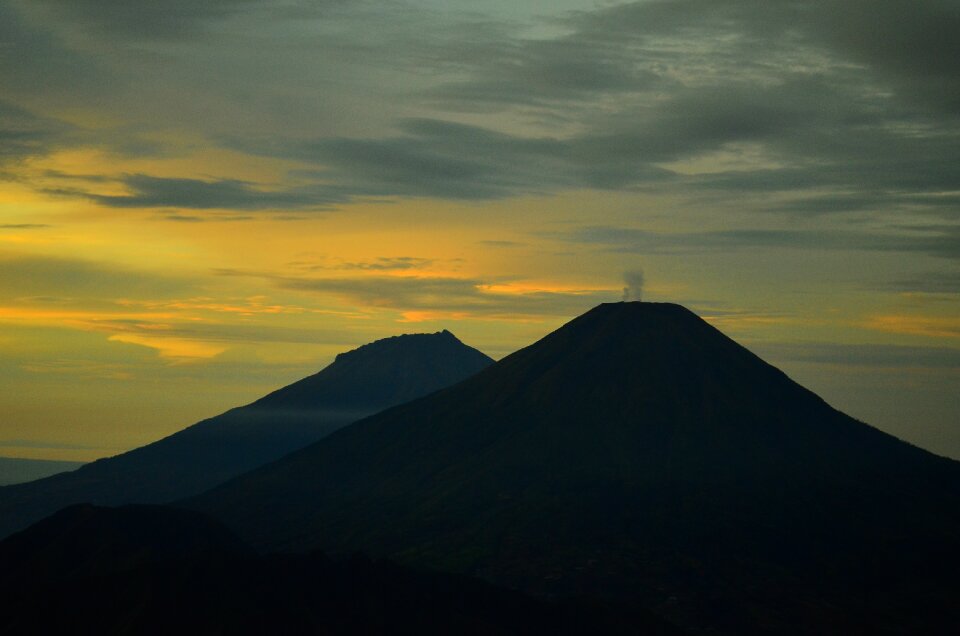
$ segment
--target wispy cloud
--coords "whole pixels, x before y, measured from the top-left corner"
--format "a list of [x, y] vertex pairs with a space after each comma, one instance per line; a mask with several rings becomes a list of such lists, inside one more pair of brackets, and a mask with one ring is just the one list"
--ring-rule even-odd
[[423, 270], [436, 263], [434, 259], [406, 256], [395, 256], [393, 257], [378, 257], [368, 260], [348, 261], [327, 259], [319, 260], [307, 260], [295, 261], [288, 264], [293, 269], [303, 271], [343, 270], [376, 271]]
[[54, 119], [34, 114], [23, 108], [4, 100], [0, 100], [0, 164], [18, 161], [33, 156], [46, 154], [58, 147], [67, 143], [72, 130], [70, 126]]
[[40, 374], [73, 375], [88, 378], [100, 378], [114, 380], [128, 380], [134, 377], [132, 368], [127, 364], [106, 362], [94, 360], [59, 359], [33, 361], [20, 365], [23, 370], [32, 373]]
[[922, 347], [902, 345], [878, 344], [847, 344], [828, 342], [810, 342], [806, 343], [769, 343], [759, 344], [754, 347], [768, 359], [774, 359], [857, 367], [906, 369], [910, 368], [953, 369], [960, 370], [960, 349], [941, 347]]
[[960, 272], [939, 272], [928, 272], [910, 277], [902, 277], [886, 284], [882, 288], [911, 293], [936, 294], [946, 294], [951, 295], [960, 294]]
[[[120, 181], [131, 193], [120, 195], [108, 195], [74, 189], [47, 189], [48, 194], [80, 196], [105, 206], [121, 208], [162, 208], [240, 210], [279, 210], [328, 207], [333, 203], [345, 200], [344, 196], [334, 194], [335, 188], [316, 187], [303, 189], [269, 190], [259, 188], [248, 182], [233, 179], [212, 181], [181, 178], [162, 178], [141, 174], [124, 176]], [[173, 215], [169, 220], [182, 221], [194, 220], [193, 216]]]
[[21, 439], [0, 439], [0, 447], [15, 448], [44, 449], [77, 450], [93, 450], [98, 448], [96, 447], [84, 445], [63, 443], [43, 440]]
[[156, 350], [162, 358], [178, 363], [183, 363], [214, 358], [228, 349], [225, 345], [195, 340], [169, 337], [143, 335], [132, 333], [121, 333], [109, 336], [108, 341], [137, 345]]
[[6, 251], [0, 251], [0, 293], [6, 298], [68, 297], [80, 294], [93, 298], [140, 297], [154, 297], [185, 291], [195, 284], [186, 278], [121, 266], [107, 262]]
[[589, 226], [562, 233], [552, 233], [545, 236], [573, 243], [596, 245], [610, 251], [628, 253], [671, 253], [710, 250], [731, 250], [757, 248], [922, 253], [949, 259], [960, 259], [960, 227], [938, 225], [929, 227], [897, 228], [884, 231], [875, 230], [835, 229], [757, 229], [721, 230], [702, 232], [654, 232], [635, 228], [611, 226]]
[[894, 314], [884, 314], [869, 317], [864, 323], [865, 328], [890, 333], [933, 338], [942, 338], [955, 339], [960, 338], [960, 318], [953, 317]]
[[227, 18], [240, 11], [262, 4], [262, 0], [207, 0], [203, 2], [192, 2], [188, 0], [38, 0], [38, 4], [54, 15], [100, 34], [114, 37], [145, 38], [168, 38], [194, 35], [211, 21]]
[[263, 278], [278, 288], [330, 296], [354, 306], [397, 310], [410, 316], [456, 316], [460, 318], [490, 318], [523, 320], [538, 316], [569, 316], [586, 310], [601, 302], [609, 302], [619, 298], [620, 289], [570, 287], [553, 284], [524, 283], [514, 280], [503, 281], [426, 275], [375, 275], [343, 277], [292, 276], [278, 273], [226, 269], [216, 271], [219, 275]]

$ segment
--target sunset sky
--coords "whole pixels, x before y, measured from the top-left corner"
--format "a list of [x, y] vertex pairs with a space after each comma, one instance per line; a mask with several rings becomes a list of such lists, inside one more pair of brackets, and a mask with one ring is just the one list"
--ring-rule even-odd
[[620, 300], [626, 273], [645, 273], [644, 299], [684, 304], [843, 411], [931, 451], [960, 459], [960, 3], [952, 0], [684, 0], [511, 2], [319, 0], [0, 0], [0, 456], [88, 460], [142, 445], [321, 369], [338, 352], [390, 334], [447, 330], [497, 359], [526, 345], [598, 303]]

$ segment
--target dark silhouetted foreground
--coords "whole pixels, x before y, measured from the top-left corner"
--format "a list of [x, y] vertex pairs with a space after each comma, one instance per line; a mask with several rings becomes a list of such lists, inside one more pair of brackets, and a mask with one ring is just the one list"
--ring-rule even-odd
[[155, 506], [128, 506], [115, 509], [73, 506], [0, 543], [0, 632], [9, 636], [27, 634], [167, 635], [174, 634], [344, 634], [493, 635], [568, 634], [677, 635], [681, 633], [648, 614], [598, 602], [547, 602], [455, 575], [422, 572], [359, 556], [334, 562], [320, 554], [260, 557], [250, 552], [220, 525], [196, 513]]

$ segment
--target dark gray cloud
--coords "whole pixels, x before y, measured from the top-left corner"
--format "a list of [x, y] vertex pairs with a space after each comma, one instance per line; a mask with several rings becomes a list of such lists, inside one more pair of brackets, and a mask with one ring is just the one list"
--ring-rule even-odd
[[459, 199], [489, 199], [583, 187], [614, 189], [669, 179], [672, 173], [655, 165], [656, 161], [674, 158], [683, 152], [683, 140], [669, 139], [664, 132], [651, 130], [649, 135], [608, 133], [564, 139], [549, 137], [525, 137], [501, 133], [487, 128], [433, 119], [415, 119], [401, 122], [399, 136], [376, 139], [339, 138], [304, 141], [290, 140], [261, 146], [235, 141], [235, 147], [251, 152], [316, 163], [325, 167], [325, 177], [340, 185], [350, 196], [420, 196]]
[[611, 251], [627, 253], [674, 253], [751, 248], [799, 249], [808, 250], [850, 250], [884, 252], [921, 253], [949, 259], [960, 259], [960, 226], [937, 226], [926, 228], [901, 229], [890, 232], [845, 230], [754, 229], [675, 233], [651, 232], [634, 228], [607, 226], [588, 226], [567, 233], [549, 234], [552, 238], [584, 244], [595, 244]]
[[902, 95], [908, 99], [912, 96], [954, 115], [960, 114], [960, 40], [955, 36], [960, 30], [960, 7], [953, 0], [926, 0], [919, 2], [907, 0], [886, 0], [882, 2], [857, 0], [843, 3], [822, 2], [821, 9], [824, 14], [818, 23], [820, 36], [828, 45], [894, 80]]
[[48, 118], [37, 116], [13, 104], [0, 100], [0, 163], [21, 160], [36, 155], [45, 154], [65, 143], [65, 139], [73, 130], [67, 125]]
[[48, 224], [26, 223], [8, 223], [6, 224], [0, 224], [0, 229], [16, 230], [25, 229], [42, 229], [52, 227]]
[[[930, 155], [913, 162], [909, 157], [915, 153], [899, 154], [894, 143], [889, 150], [891, 154], [871, 160], [876, 170], [872, 170], [854, 157], [804, 168], [740, 170], [674, 178], [668, 184], [670, 188], [697, 198], [700, 202], [750, 204], [755, 209], [807, 217], [853, 213], [891, 213], [931, 215], [945, 219], [960, 219], [960, 202], [956, 195], [948, 193], [960, 176], [946, 156], [950, 152], [946, 147], [941, 154], [933, 148]], [[863, 156], [869, 156], [869, 150], [864, 150]]]
[[257, 217], [229, 214], [208, 214], [201, 216], [196, 215], [174, 214], [166, 214], [161, 217], [165, 220], [182, 223], [224, 222], [233, 222], [254, 220]]
[[882, 286], [883, 289], [890, 289], [901, 292], [931, 294], [960, 294], [960, 272], [927, 272], [916, 276], [901, 278]]
[[501, 248], [513, 248], [526, 246], [528, 244], [522, 242], [505, 240], [483, 240], [478, 242], [485, 246]]
[[102, 33], [138, 38], [163, 38], [192, 34], [210, 21], [225, 18], [252, 6], [262, 3], [262, 0], [37, 0], [39, 4], [56, 16]]
[[554, 189], [571, 180], [570, 168], [564, 158], [564, 143], [550, 139], [529, 139], [501, 133], [480, 127], [430, 119], [416, 119], [403, 122], [399, 136], [376, 139], [339, 138], [308, 141], [290, 140], [261, 145], [235, 140], [233, 145], [243, 150], [320, 164], [328, 171], [320, 175], [341, 185], [345, 191], [356, 196], [433, 196], [458, 199], [486, 199], [503, 197], [525, 191]]
[[361, 261], [322, 260], [303, 260], [290, 262], [286, 266], [301, 272], [313, 272], [343, 270], [376, 271], [398, 271], [420, 269], [435, 263], [433, 259], [405, 256], [397, 257], [378, 257], [374, 259]]
[[[229, 179], [208, 181], [182, 178], [163, 178], [140, 174], [124, 176], [120, 182], [132, 192], [126, 195], [105, 195], [70, 189], [49, 189], [47, 193], [80, 196], [106, 206], [121, 208], [164, 208], [266, 210], [324, 207], [345, 200], [344, 196], [336, 194], [338, 188], [322, 186], [311, 188], [274, 191], [259, 189], [249, 182]], [[194, 219], [181, 216], [171, 220], [186, 221]]]
[[[35, 13], [29, 25], [11, 8], [27, 4], [0, 4], [17, 27], [0, 26], [0, 35], [15, 43], [16, 56], [0, 72], [12, 77], [22, 59], [35, 79], [53, 68], [51, 86], [70, 85], [56, 59], [111, 60], [111, 68], [151, 98], [143, 73], [155, 73], [166, 95], [185, 95], [169, 105], [210, 137], [237, 151], [303, 161], [310, 172], [291, 173], [290, 181], [314, 180], [311, 186], [280, 186], [269, 192], [242, 180], [161, 179], [138, 174], [126, 178], [129, 196], [86, 195], [108, 206], [260, 209], [329, 207], [359, 197], [438, 197], [452, 199], [492, 199], [573, 189], [642, 190], [740, 201], [745, 209], [802, 215], [884, 211], [960, 218], [960, 202], [947, 195], [960, 189], [960, 85], [957, 4], [939, 0], [852, 0], [848, 2], [764, 0], [644, 0], [575, 12], [540, 23], [535, 37], [502, 19], [481, 20], [420, 9], [403, 16], [391, 7], [388, 20], [362, 3], [321, 2], [339, 9], [328, 17], [318, 6], [255, 0], [128, 0], [38, 0], [58, 29], [41, 30]], [[98, 132], [103, 146], [138, 156], [156, 156], [164, 150], [133, 127]], [[746, 146], [758, 156], [751, 167], [731, 170], [721, 165], [692, 175], [671, 164], [707, 158], [713, 153], [743, 153]], [[78, 26], [102, 33], [103, 50], [73, 52], [57, 33]], [[22, 157], [62, 141], [62, 131], [11, 146]], [[251, 125], [223, 126], [202, 114], [213, 109]], [[290, 113], [299, 124], [270, 131], [259, 124], [266, 119], [285, 124]], [[196, 30], [221, 20], [226, 31], [197, 35]], [[140, 48], [141, 38], [175, 38]], [[250, 64], [265, 78], [252, 87]], [[257, 43], [257, 56], [235, 47]], [[122, 102], [136, 111], [137, 96]], [[324, 121], [316, 129], [305, 121]]]
[[585, 38], [605, 37], [622, 43], [639, 41], [647, 43], [656, 38], [705, 38], [722, 34], [736, 35], [733, 51], [742, 54], [753, 49], [754, 56], [747, 59], [751, 65], [762, 65], [770, 61], [759, 53], [793, 48], [796, 52], [819, 46], [818, 52], [835, 55], [834, 63], [858, 63], [875, 72], [903, 80], [908, 88], [941, 82], [941, 89], [932, 91], [931, 97], [945, 97], [942, 106], [956, 106], [960, 44], [955, 36], [960, 28], [960, 10], [952, 0], [856, 0], [840, 3], [824, 0], [793, 2], [786, 0], [655, 0], [627, 3], [576, 16], [568, 22]]
[[[352, 196], [428, 196], [463, 199], [485, 199], [580, 188], [624, 190], [639, 189], [765, 195], [774, 192], [786, 192], [793, 198], [765, 205], [764, 209], [797, 214], [838, 213], [865, 210], [926, 210], [950, 217], [960, 217], [960, 207], [955, 196], [931, 196], [960, 188], [960, 165], [951, 159], [960, 151], [960, 127], [917, 133], [920, 123], [893, 109], [884, 111], [884, 104], [865, 100], [845, 78], [789, 73], [764, 86], [736, 80], [715, 86], [678, 88], [645, 106], [636, 106], [612, 116], [599, 117], [577, 134], [561, 136], [519, 136], [481, 127], [434, 119], [407, 120], [399, 124], [399, 135], [388, 137], [274, 141], [263, 145], [244, 140], [230, 142], [238, 149], [319, 164], [328, 172], [322, 173]], [[682, 175], [664, 165], [738, 148], [745, 144], [759, 145], [776, 167]]]
[[[955, 3], [934, 1], [772, 2], [765, 0], [660, 0], [620, 4], [604, 9], [576, 13], [559, 22], [568, 32], [553, 38], [526, 38], [494, 31], [488, 50], [449, 44], [445, 54], [456, 59], [462, 74], [428, 93], [450, 111], [514, 110], [542, 125], [569, 132], [550, 138], [500, 140], [502, 165], [527, 167], [531, 161], [551, 161], [543, 174], [520, 171], [515, 182], [473, 188], [477, 196], [583, 187], [626, 189], [651, 186], [762, 193], [811, 189], [836, 190], [817, 198], [806, 196], [773, 207], [776, 211], [809, 214], [904, 208], [960, 217], [958, 205], [941, 198], [918, 202], [914, 195], [955, 190], [960, 184], [960, 167], [953, 159], [960, 151], [959, 94], [960, 72], [960, 14]], [[760, 144], [773, 167], [689, 176], [669, 175], [660, 165], [746, 144]], [[462, 154], [442, 151], [426, 135], [390, 141], [415, 141], [420, 156], [434, 153], [452, 167]], [[389, 151], [368, 140], [365, 144], [386, 164], [392, 163]], [[475, 181], [500, 176], [496, 171], [474, 171]], [[370, 165], [344, 167], [364, 178]], [[455, 196], [470, 196], [468, 189], [453, 187]], [[443, 197], [437, 183], [426, 191]]]
[[856, 70], [860, 87], [879, 81], [896, 88], [908, 103], [921, 96], [957, 115], [960, 47], [954, 34], [960, 29], [960, 12], [951, 0], [853, 0], [841, 3], [824, 0], [797, 2], [782, 0], [644, 0], [573, 13], [557, 21], [566, 32], [551, 39], [527, 38], [498, 33], [500, 40], [478, 54], [474, 44], [472, 58], [459, 61], [470, 70], [470, 77], [446, 85], [440, 93], [468, 102], [522, 105], [579, 98], [572, 71], [579, 67], [591, 70], [595, 80], [588, 90], [599, 93], [651, 88], [650, 77], [660, 78], [654, 87], [669, 90], [673, 85], [720, 84], [731, 78], [751, 79], [759, 88], [789, 70], [825, 73]]
[[[501, 33], [503, 39], [490, 41], [485, 49], [471, 60], [463, 59], [460, 63], [472, 65], [474, 72], [470, 78], [446, 83], [428, 93], [428, 97], [443, 107], [453, 110], [480, 111], [520, 105], [538, 108], [548, 107], [560, 100], [568, 102], [591, 102], [601, 95], [653, 90], [662, 85], [663, 80], [654, 70], [638, 65], [631, 50], [600, 41], [567, 37], [554, 39], [511, 40]], [[449, 50], [443, 53], [449, 61]]]
[[339, 265], [339, 269], [375, 271], [419, 269], [431, 265], [434, 261], [431, 259], [401, 256], [402, 257], [379, 257], [371, 261], [346, 262]]
[[46, 27], [25, 20], [17, 4], [8, 0], [0, 0], [0, 78], [6, 98], [42, 95], [48, 98], [95, 89], [103, 94], [105, 75], [96, 60], [83, 55], [72, 49]]

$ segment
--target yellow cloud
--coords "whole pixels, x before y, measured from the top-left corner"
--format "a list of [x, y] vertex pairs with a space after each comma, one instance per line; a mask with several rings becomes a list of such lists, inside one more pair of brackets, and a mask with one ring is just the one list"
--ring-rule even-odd
[[481, 291], [493, 294], [515, 295], [545, 293], [579, 295], [601, 292], [612, 292], [610, 287], [597, 287], [589, 288], [578, 285], [564, 285], [552, 283], [539, 283], [527, 281], [525, 282], [514, 282], [498, 284], [486, 284], [477, 286]]
[[206, 311], [219, 313], [236, 314], [243, 316], [252, 316], [258, 314], [300, 314], [308, 311], [317, 312], [297, 306], [289, 306], [277, 304], [266, 304], [266, 296], [251, 296], [242, 301], [234, 302], [218, 302], [209, 298], [198, 298], [181, 300], [161, 301], [145, 301], [125, 299], [118, 300], [117, 304], [122, 306], [143, 307], [150, 309]]
[[451, 312], [429, 311], [408, 311], [401, 314], [402, 318], [397, 322], [415, 323], [450, 319], [459, 320], [468, 319], [474, 317], [468, 312]]
[[67, 326], [83, 328], [90, 330], [102, 330], [101, 322], [112, 320], [137, 320], [144, 321], [167, 320], [175, 318], [173, 313], [151, 313], [103, 312], [67, 309], [39, 309], [28, 307], [8, 307], [0, 306], [0, 322], [21, 322], [38, 325]]
[[865, 328], [891, 333], [939, 338], [960, 338], [960, 319], [949, 317], [919, 316], [902, 315], [881, 315], [870, 317], [864, 324]]
[[225, 351], [228, 347], [208, 342], [186, 339], [146, 336], [136, 334], [114, 334], [107, 339], [111, 341], [137, 345], [155, 349], [162, 358], [177, 362], [191, 362], [213, 358]]
[[[0, 322], [17, 322], [35, 325], [56, 326], [72, 328], [87, 331], [109, 332], [119, 328], [115, 321], [137, 320], [137, 330], [158, 332], [169, 330], [172, 325], [155, 321], [174, 318], [170, 313], [137, 313], [93, 312], [78, 310], [41, 310], [25, 308], [0, 307]], [[107, 338], [111, 341], [120, 342], [148, 347], [157, 351], [162, 358], [174, 361], [195, 361], [212, 358], [224, 352], [229, 347], [199, 340], [132, 333], [114, 333]]]

